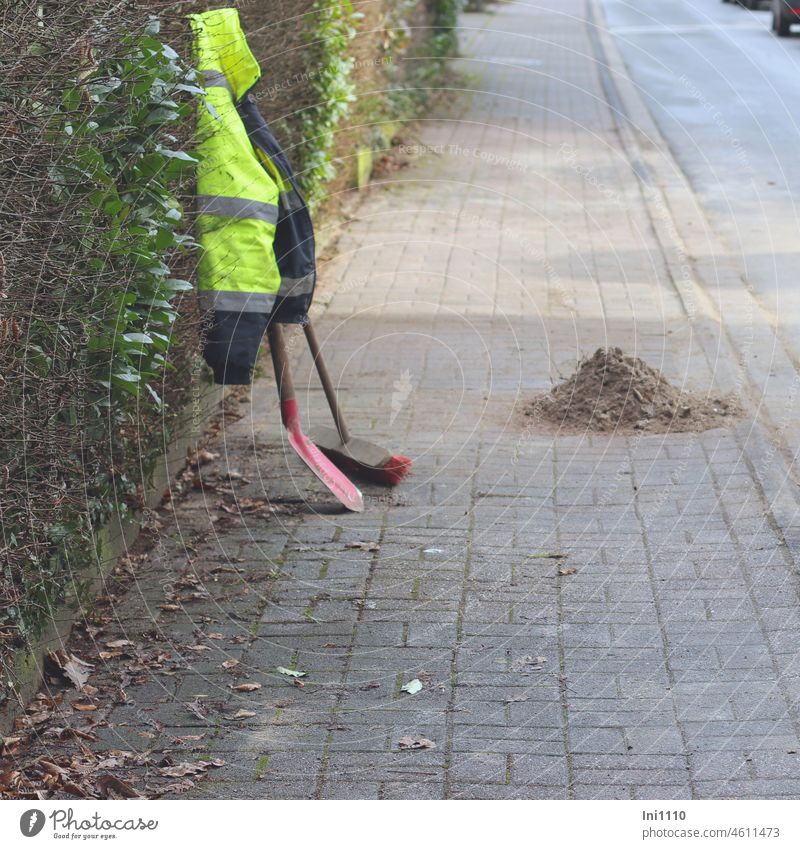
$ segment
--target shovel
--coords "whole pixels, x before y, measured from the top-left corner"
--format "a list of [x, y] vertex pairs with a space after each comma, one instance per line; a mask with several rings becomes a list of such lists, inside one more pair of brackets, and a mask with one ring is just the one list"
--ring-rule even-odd
[[302, 431], [294, 388], [289, 367], [282, 327], [274, 322], [268, 328], [268, 337], [275, 375], [279, 393], [282, 422], [287, 431], [289, 444], [312, 471], [342, 504], [348, 509], [355, 512], [362, 512], [364, 508], [362, 495], [358, 488], [332, 463]]

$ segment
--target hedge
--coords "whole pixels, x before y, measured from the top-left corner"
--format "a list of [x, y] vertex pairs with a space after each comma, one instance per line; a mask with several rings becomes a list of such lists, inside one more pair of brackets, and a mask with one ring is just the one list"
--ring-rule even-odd
[[185, 133], [197, 85], [186, 63], [159, 36], [159, 23], [143, 5], [61, 1], [57, 3], [23, 4], [7, 17], [2, 37], [4, 54], [17, 57], [3, 63], [0, 163], [3, 173], [0, 303], [0, 508], [0, 640], [13, 649], [34, 634], [70, 582], [80, 582], [83, 569], [94, 557], [93, 531], [114, 513], [123, 515], [141, 506], [141, 487], [159, 454], [159, 438], [184, 400], [176, 373], [190, 368], [196, 345], [175, 342], [196, 337], [190, 304], [178, 323], [181, 296], [192, 284], [176, 273], [193, 243], [184, 230], [180, 195], [194, 160], [183, 149], [176, 133]]
[[[191, 294], [194, 244], [186, 204], [192, 177], [191, 116], [200, 88], [190, 65], [189, 31], [184, 18], [193, 4], [134, 0], [121, 5], [110, 0], [44, 0], [35, 4], [17, 4], [0, 31], [0, 166], [3, 189], [0, 219], [0, 662], [34, 636], [71, 584], [74, 589], [97, 556], [94, 531], [111, 517], [139, 514], [143, 493], [177, 418], [203, 374], [198, 367], [199, 321]], [[280, 118], [311, 202], [319, 204], [335, 171], [336, 134], [358, 93], [350, 51], [361, 17], [349, 0], [315, 0], [302, 16], [303, 60], [320, 72], [307, 76], [303, 110]], [[458, 0], [436, 0], [425, 5], [432, 26], [420, 54], [438, 60], [454, 51]], [[408, 48], [402, 36], [407, 0], [385, 0], [384, 11], [392, 34], [384, 48], [396, 55]], [[409, 83], [395, 77], [389, 84], [401, 92]]]

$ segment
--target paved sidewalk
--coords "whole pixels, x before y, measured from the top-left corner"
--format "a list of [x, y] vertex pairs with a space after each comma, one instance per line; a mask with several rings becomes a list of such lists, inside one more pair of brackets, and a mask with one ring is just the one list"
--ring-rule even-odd
[[[323, 272], [333, 296], [317, 328], [341, 385], [352, 428], [415, 457], [415, 475], [394, 492], [366, 486], [367, 511], [361, 516], [339, 514], [280, 442], [272, 384], [260, 379], [246, 417], [225, 427], [224, 457], [203, 471], [209, 482], [231, 473], [237, 498], [271, 498], [278, 513], [230, 516], [218, 508], [219, 492], [197, 492], [182, 503], [119, 613], [127, 634], [157, 632], [173, 652], [201, 643], [207, 651], [183, 651], [192, 672], [167, 679], [156, 674], [126, 690], [133, 704], [115, 709], [107, 745], [172, 747], [176, 736], [203, 734], [193, 753], [227, 762], [191, 792], [202, 798], [589, 798], [796, 797], [800, 792], [799, 582], [792, 552], [754, 474], [771, 457], [768, 440], [748, 420], [727, 431], [648, 437], [547, 436], [526, 430], [517, 405], [599, 346], [619, 345], [693, 391], [726, 391], [735, 385], [733, 364], [708, 361], [700, 320], [687, 318], [635, 173], [620, 144], [583, 2], [550, 0], [550, 4], [498, 4], [493, 14], [463, 16], [461, 73], [465, 89], [445, 114], [421, 121], [410, 168], [370, 192]], [[322, 423], [326, 413], [304, 357], [297, 387], [311, 386], [305, 419]], [[201, 593], [178, 613], [159, 607], [176, 579]], [[399, 751], [398, 742], [409, 735], [435, 741], [435, 749]], [[300, 689], [277, 666], [306, 671]], [[425, 686], [412, 696], [400, 687], [415, 677]], [[261, 683], [254, 692], [231, 692], [235, 683]]]

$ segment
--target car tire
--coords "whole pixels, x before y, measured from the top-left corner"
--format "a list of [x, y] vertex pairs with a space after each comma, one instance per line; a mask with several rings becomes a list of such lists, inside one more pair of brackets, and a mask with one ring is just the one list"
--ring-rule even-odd
[[790, 29], [791, 25], [790, 21], [786, 15], [784, 9], [785, 0], [773, 0], [772, 7], [772, 30], [780, 37], [788, 37], [790, 34]]

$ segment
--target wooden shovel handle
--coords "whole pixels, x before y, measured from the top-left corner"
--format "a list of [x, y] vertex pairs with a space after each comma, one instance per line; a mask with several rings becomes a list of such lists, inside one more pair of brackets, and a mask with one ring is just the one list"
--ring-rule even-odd
[[350, 440], [350, 435], [343, 418], [334, 386], [322, 355], [321, 350], [313, 327], [310, 320], [304, 325], [304, 330], [310, 351], [335, 423], [342, 444], [346, 444]]
[[283, 332], [281, 325], [273, 322], [268, 327], [267, 331], [270, 349], [280, 400], [282, 404], [286, 402], [295, 400], [295, 392], [290, 370]]

